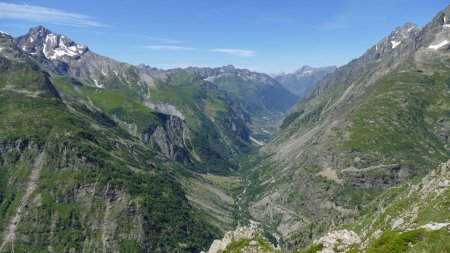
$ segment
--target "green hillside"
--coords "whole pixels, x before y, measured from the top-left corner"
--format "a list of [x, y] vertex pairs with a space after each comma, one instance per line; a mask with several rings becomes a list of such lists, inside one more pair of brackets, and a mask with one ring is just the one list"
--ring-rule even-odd
[[[218, 232], [204, 221], [189, 204], [182, 189], [173, 176], [184, 169], [161, 156], [151, 149], [141, 144], [136, 138], [125, 131], [106, 115], [74, 100], [63, 100], [53, 85], [47, 73], [26, 64], [0, 58], [1, 73], [0, 78], [0, 108], [1, 112], [0, 155], [1, 172], [0, 193], [0, 222], [3, 233], [1, 251], [31, 252], [85, 250], [93, 251], [114, 250], [130, 252], [166, 251], [197, 251], [204, 248]], [[106, 107], [114, 105], [100, 104]]]

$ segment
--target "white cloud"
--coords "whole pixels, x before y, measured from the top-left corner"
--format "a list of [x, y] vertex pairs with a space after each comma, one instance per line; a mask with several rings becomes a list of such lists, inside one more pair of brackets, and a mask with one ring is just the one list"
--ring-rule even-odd
[[94, 20], [90, 17], [82, 14], [72, 13], [61, 10], [37, 6], [24, 4], [15, 4], [3, 2], [0, 2], [0, 19], [6, 19], [25, 20], [37, 22], [47, 23], [51, 23], [63, 25], [78, 26], [90, 26], [103, 27], [107, 25], [105, 25]]
[[204, 52], [218, 52], [240, 57], [252, 57], [256, 56], [256, 52], [251, 50], [238, 49], [230, 48], [224, 48], [208, 49], [194, 48], [181, 46], [171, 45], [149, 45], [145, 46], [138, 46], [141, 48], [149, 49], [153, 50], [162, 51], [186, 51], [188, 50]]
[[162, 45], [150, 45], [148, 46], [141, 46], [139, 47], [153, 50], [166, 51], [173, 51], [190, 50], [194, 50], [196, 49], [182, 46]]
[[252, 57], [256, 56], [256, 52], [255, 51], [240, 49], [222, 48], [218, 48], [216, 49], [212, 49], [213, 52], [217, 52], [224, 53], [240, 57]]

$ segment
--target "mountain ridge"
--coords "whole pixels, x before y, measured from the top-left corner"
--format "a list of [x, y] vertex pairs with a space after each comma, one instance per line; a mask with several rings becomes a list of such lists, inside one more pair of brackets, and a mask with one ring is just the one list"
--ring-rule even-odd
[[[245, 202], [250, 217], [267, 225], [284, 237], [284, 247], [288, 249], [299, 247], [299, 243], [304, 246], [336, 223], [345, 222], [346, 217], [359, 209], [391, 186], [415, 178], [423, 176], [428, 168], [432, 168], [450, 157], [446, 136], [447, 109], [439, 105], [447, 100], [448, 47], [442, 46], [436, 50], [431, 46], [438, 45], [450, 37], [450, 30], [445, 26], [444, 17], [449, 16], [450, 6], [436, 15], [423, 29], [410, 24], [397, 28], [383, 40], [385, 48], [379, 43], [368, 49], [364, 55], [339, 68], [320, 81], [310, 95], [299, 103], [285, 118], [277, 136], [248, 161], [246, 174], [251, 182]], [[391, 43], [392, 34], [398, 34], [403, 38], [400, 44]], [[403, 30], [409, 32], [401, 35]], [[274, 173], [280, 177], [274, 178]]]

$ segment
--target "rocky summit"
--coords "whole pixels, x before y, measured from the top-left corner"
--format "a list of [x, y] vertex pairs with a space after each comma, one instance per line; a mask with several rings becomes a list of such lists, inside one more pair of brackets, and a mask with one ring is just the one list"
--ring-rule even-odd
[[[393, 25], [369, 45], [359, 34], [366, 34], [366, 18], [359, 23], [357, 36], [350, 36], [355, 46], [372, 45], [360, 56], [338, 67], [328, 64], [315, 68], [301, 63], [292, 50], [287, 55], [284, 49], [306, 39], [286, 30], [293, 28], [298, 21], [267, 14], [239, 20], [242, 13], [249, 15], [258, 9], [239, 2], [239, 12], [229, 3], [212, 11], [194, 3], [144, 3], [133, 11], [144, 15], [107, 14], [121, 21], [120, 26], [111, 26], [88, 15], [64, 11], [65, 2], [56, 8], [27, 4], [0, 2], [1, 29], [10, 28], [15, 36], [0, 31], [0, 252], [200, 252], [207, 253], [268, 252], [321, 253], [342, 252], [450, 252], [450, 5], [444, 8], [422, 26], [411, 23]], [[310, 64], [335, 57], [331, 53], [343, 35], [356, 30], [344, 21], [321, 26], [308, 50], [298, 47], [304, 57], [314, 52], [317, 56]], [[254, 50], [214, 45], [219, 39], [221, 43], [239, 44], [247, 39], [255, 45]], [[293, 73], [268, 76], [262, 71], [277, 64]], [[174, 22], [182, 39], [165, 38]], [[154, 18], [165, 19], [167, 14], [175, 19], [150, 27]], [[154, 65], [126, 63], [146, 58], [149, 54]], [[134, 34], [144, 24], [153, 31], [151, 35]], [[227, 13], [238, 20], [214, 23]], [[316, 36], [334, 36], [326, 47]], [[132, 1], [121, 7], [124, 13], [137, 4]], [[165, 64], [174, 59], [198, 64]], [[97, 52], [108, 52], [123, 60], [119, 61]], [[22, 22], [30, 24], [19, 34], [15, 27], [23, 27]], [[104, 13], [117, 8], [112, 4], [104, 7]], [[267, 46], [276, 47], [276, 51], [266, 53]], [[206, 54], [210, 64], [200, 64]], [[200, 30], [202, 41], [194, 46]], [[17, 20], [17, 26], [2, 20]], [[213, 30], [204, 28], [212, 23], [216, 25]], [[314, 33], [305, 28], [304, 36]], [[131, 29], [117, 31], [122, 25]], [[271, 44], [275, 38], [284, 43]], [[115, 43], [124, 43], [118, 51]], [[299, 64], [290, 67], [293, 58]], [[328, 13], [321, 5], [320, 14]], [[115, 39], [104, 42], [103, 36]], [[373, 33], [381, 31], [372, 25]], [[129, 18], [140, 22], [127, 23]], [[264, 29], [255, 29], [264, 23]]]

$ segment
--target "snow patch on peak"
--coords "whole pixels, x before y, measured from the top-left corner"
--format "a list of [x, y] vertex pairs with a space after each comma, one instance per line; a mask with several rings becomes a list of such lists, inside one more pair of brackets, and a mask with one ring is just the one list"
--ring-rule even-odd
[[[47, 59], [57, 59], [66, 56], [73, 57], [80, 56], [86, 51], [86, 46], [82, 45], [76, 44], [71, 41], [64, 36], [59, 36], [53, 33], [50, 33], [46, 35], [43, 46], [43, 53]], [[31, 36], [30, 39], [31, 41]]]
[[95, 79], [94, 78], [95, 85], [96, 87], [101, 88], [104, 86], [100, 84], [99, 84], [97, 80]]
[[45, 57], [48, 58], [49, 58], [49, 52], [47, 50], [47, 39], [48, 39], [46, 36], [45, 43], [43, 45], [43, 50], [42, 50]]
[[302, 73], [306, 74], [310, 74], [314, 71], [310, 70], [307, 70]]
[[204, 79], [202, 80], [206, 81], [213, 82], [216, 77], [217, 76], [210, 76]]
[[450, 24], [447, 24], [447, 21], [445, 15], [443, 18], [443, 27], [446, 28], [450, 28]]
[[392, 47], [393, 49], [397, 47], [401, 42], [402, 41], [398, 41], [398, 42], [394, 40], [393, 40], [391, 41], [390, 41], [392, 45]]
[[442, 42], [435, 45], [431, 45], [427, 48], [431, 49], [436, 50], [442, 47], [443, 46], [444, 46], [450, 42], [447, 40], [446, 40], [442, 41]]

